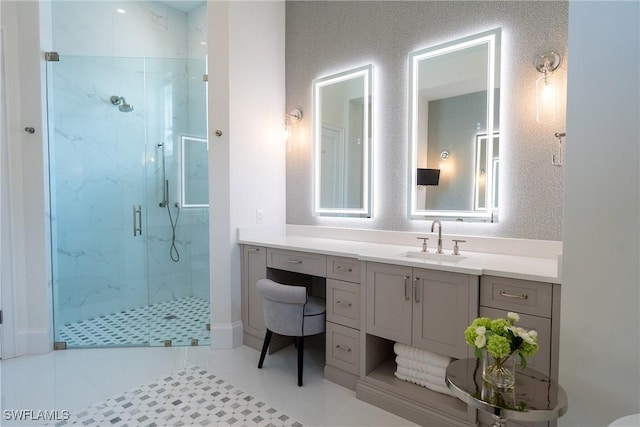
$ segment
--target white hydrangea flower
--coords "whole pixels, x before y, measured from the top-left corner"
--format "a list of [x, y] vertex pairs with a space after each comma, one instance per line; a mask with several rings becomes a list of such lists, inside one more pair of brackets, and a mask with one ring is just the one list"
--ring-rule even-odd
[[480, 326], [476, 328], [476, 334], [479, 335], [485, 335], [486, 331], [486, 328], [484, 326]]
[[532, 330], [528, 332], [529, 336], [533, 339], [536, 339], [537, 337], [537, 331], [533, 330]]
[[534, 340], [530, 337], [529, 333], [525, 332], [521, 332], [523, 333], [520, 333], [520, 337], [527, 343], [530, 344], [535, 344]]
[[514, 312], [508, 312], [507, 317], [512, 323], [517, 322], [520, 320], [520, 315]]
[[475, 342], [475, 346], [478, 348], [483, 348], [486, 344], [486, 336], [483, 334], [479, 334], [476, 338]]

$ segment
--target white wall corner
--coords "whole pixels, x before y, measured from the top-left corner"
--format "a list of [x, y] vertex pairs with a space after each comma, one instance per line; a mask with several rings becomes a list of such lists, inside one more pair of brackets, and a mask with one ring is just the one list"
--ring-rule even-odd
[[32, 355], [40, 354], [44, 354], [52, 351], [53, 345], [52, 338], [48, 328], [40, 328], [36, 329], [29, 329], [26, 334], [27, 344], [27, 354]]

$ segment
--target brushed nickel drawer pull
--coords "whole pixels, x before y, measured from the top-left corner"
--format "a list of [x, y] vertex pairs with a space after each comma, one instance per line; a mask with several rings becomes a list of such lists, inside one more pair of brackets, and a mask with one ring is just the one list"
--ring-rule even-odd
[[352, 303], [348, 302], [343, 302], [339, 300], [334, 304], [343, 307], [348, 308], [352, 307]]
[[410, 294], [410, 290], [408, 290], [409, 286], [410, 286], [409, 282], [410, 276], [404, 276], [405, 294], [405, 301], [409, 301], [411, 298]]
[[515, 294], [512, 294], [505, 291], [500, 291], [500, 295], [504, 297], [510, 298], [525, 299], [525, 300], [528, 299], [528, 295], [526, 294], [519, 295]]
[[249, 248], [248, 251], [251, 252], [259, 252], [260, 250], [260, 248]]
[[334, 347], [336, 348], [347, 353], [352, 351], [351, 348], [350, 348], [339, 344]]
[[414, 300], [417, 304], [418, 303], [420, 302], [419, 293], [419, 282], [422, 280], [418, 277], [414, 278]]
[[302, 264], [302, 261], [300, 260], [295, 260], [289, 259], [291, 260], [287, 260], [286, 263], [291, 264]]
[[345, 271], [350, 273], [354, 270], [350, 267], [346, 268], [343, 266], [338, 265], [337, 267], [336, 265], [336, 270], [339, 271]]

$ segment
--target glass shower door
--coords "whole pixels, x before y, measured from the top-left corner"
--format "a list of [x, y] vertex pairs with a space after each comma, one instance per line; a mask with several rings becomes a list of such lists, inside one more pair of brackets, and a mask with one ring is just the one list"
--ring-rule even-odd
[[59, 62], [49, 62], [47, 71], [49, 124], [51, 227], [55, 339], [59, 347], [209, 345], [209, 311], [208, 184], [206, 128], [206, 91], [202, 76], [205, 72], [205, 60], [60, 56]]
[[[206, 92], [202, 76], [205, 72], [205, 60], [165, 58], [145, 58], [146, 126], [148, 151], [155, 154], [147, 164], [148, 216], [147, 239], [150, 329], [150, 346], [206, 345], [210, 344], [209, 319], [208, 197], [205, 203], [195, 206], [184, 202], [184, 188], [195, 185], [208, 195], [208, 170], [200, 168], [198, 177], [204, 176], [204, 180], [196, 182], [185, 166], [184, 141], [206, 138]], [[206, 167], [207, 155], [206, 150], [199, 157]]]
[[146, 190], [147, 154], [144, 103], [144, 60], [139, 58], [120, 58], [61, 56], [59, 62], [47, 62], [49, 131], [52, 255], [55, 337], [58, 347], [137, 346], [149, 344], [149, 324], [146, 232], [147, 222]]

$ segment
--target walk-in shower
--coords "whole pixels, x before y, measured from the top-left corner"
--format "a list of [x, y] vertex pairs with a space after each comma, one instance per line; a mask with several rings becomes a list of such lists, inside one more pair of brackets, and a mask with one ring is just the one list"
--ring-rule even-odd
[[[180, 204], [183, 181], [191, 179], [182, 175], [181, 142], [185, 136], [206, 139], [206, 66], [200, 38], [206, 26], [206, 2], [187, 13], [174, 9], [161, 1], [128, 2], [126, 15], [117, 13], [109, 1], [52, 2], [54, 49], [58, 51], [59, 61], [47, 63], [47, 89], [52, 259], [55, 343], [57, 347], [203, 345], [210, 343], [209, 232], [208, 205], [192, 206]], [[150, 13], [160, 21], [172, 23], [168, 31], [158, 31], [159, 27], [147, 19]], [[207, 195], [207, 178], [187, 183]], [[95, 26], [79, 25], [81, 17], [110, 26], [111, 30]], [[141, 34], [134, 39], [119, 37], [123, 34]], [[90, 46], [80, 41], [95, 40]]]
[[127, 103], [124, 97], [114, 95], [110, 97], [110, 100], [113, 105], [118, 106], [119, 111], [124, 112], [130, 112], [134, 109], [132, 105]]

